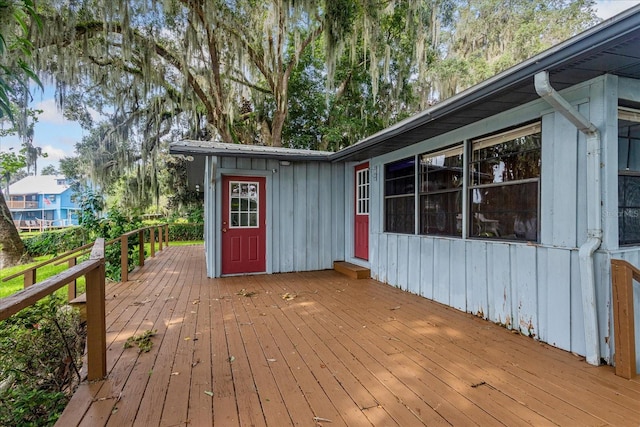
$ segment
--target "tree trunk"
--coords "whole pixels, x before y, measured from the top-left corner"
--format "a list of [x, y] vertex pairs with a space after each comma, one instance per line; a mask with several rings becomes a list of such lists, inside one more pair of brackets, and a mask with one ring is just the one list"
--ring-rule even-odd
[[19, 264], [26, 255], [24, 245], [19, 235], [17, 228], [13, 222], [11, 214], [2, 192], [0, 192], [0, 269], [5, 268]]

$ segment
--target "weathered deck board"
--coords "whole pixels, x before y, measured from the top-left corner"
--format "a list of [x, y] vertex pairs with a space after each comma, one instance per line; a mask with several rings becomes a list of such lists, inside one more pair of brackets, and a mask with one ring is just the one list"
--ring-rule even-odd
[[[108, 379], [80, 386], [57, 425], [124, 426], [209, 426], [386, 425], [596, 425], [637, 426], [640, 419], [640, 379], [628, 380], [615, 376], [612, 367], [592, 367], [578, 357], [514, 333], [486, 321], [372, 280], [353, 280], [332, 271], [208, 279], [205, 273], [202, 247], [171, 247], [146, 262], [145, 267], [132, 273], [130, 282], [110, 285], [107, 290]], [[149, 329], [157, 331], [151, 352], [138, 354], [135, 348], [123, 349], [125, 339]], [[332, 422], [314, 422], [315, 416]]]

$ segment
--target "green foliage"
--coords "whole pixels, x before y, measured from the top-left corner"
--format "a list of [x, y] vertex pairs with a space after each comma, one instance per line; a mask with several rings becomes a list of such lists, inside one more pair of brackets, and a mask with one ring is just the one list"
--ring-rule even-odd
[[138, 353], [148, 352], [151, 350], [153, 343], [150, 339], [157, 334], [157, 330], [148, 330], [136, 336], [129, 337], [126, 341], [124, 345], [124, 349], [130, 348], [137, 344], [138, 347]]
[[46, 231], [27, 238], [23, 239], [27, 253], [32, 257], [47, 255], [55, 255], [66, 252], [75, 248], [91, 242], [89, 235], [85, 229], [81, 227], [72, 227], [67, 229]]
[[78, 371], [82, 358], [84, 346], [84, 332], [77, 312], [65, 306], [60, 298], [53, 296], [43, 300], [0, 323], [0, 377], [7, 381], [7, 387], [0, 390], [0, 425], [41, 426], [53, 425], [66, 405], [70, 393], [78, 382]]
[[0, 152], [0, 176], [4, 179], [7, 186], [10, 184], [12, 175], [13, 175], [21, 169], [26, 166], [25, 156], [21, 154], [17, 154], [12, 151], [8, 151], [6, 152]]
[[169, 241], [202, 241], [204, 234], [204, 225], [201, 223], [197, 224], [191, 223], [173, 223], [169, 225]]
[[33, 29], [41, 29], [41, 22], [36, 12], [33, 0], [0, 0], [0, 119], [6, 116], [12, 121], [14, 120], [13, 106], [13, 99], [18, 93], [27, 89], [29, 79], [43, 87], [27, 61], [31, 59], [31, 54], [34, 47], [29, 37]]

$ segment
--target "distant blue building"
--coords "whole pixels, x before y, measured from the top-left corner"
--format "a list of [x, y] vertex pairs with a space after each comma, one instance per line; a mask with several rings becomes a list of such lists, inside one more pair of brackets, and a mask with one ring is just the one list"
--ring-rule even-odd
[[15, 224], [20, 230], [38, 230], [42, 229], [64, 227], [78, 224], [78, 215], [79, 207], [75, 199], [73, 190], [70, 186], [68, 181], [63, 175], [43, 175], [41, 176], [29, 176], [11, 185], [5, 197]]

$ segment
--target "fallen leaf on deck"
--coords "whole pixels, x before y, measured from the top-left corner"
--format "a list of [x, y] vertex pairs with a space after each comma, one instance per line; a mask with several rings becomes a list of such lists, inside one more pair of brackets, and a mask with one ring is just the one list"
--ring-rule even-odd
[[401, 308], [400, 306], [398, 306], [390, 308], [390, 310], [397, 310]]
[[196, 361], [192, 363], [192, 367], [194, 367], [200, 363], [200, 359], [197, 359]]
[[246, 289], [242, 289], [236, 294], [239, 295], [247, 297], [250, 297], [256, 294], [258, 292], [252, 291], [246, 291]]
[[292, 300], [296, 298], [297, 296], [296, 294], [292, 294], [287, 292], [282, 295], [282, 299], [287, 300]]
[[327, 422], [331, 423], [332, 421], [328, 419], [320, 417], [314, 417], [313, 420], [317, 422]]
[[185, 340], [190, 340], [191, 338], [190, 337], [186, 337], [186, 338], [183, 339]]
[[228, 359], [229, 362], [232, 363], [235, 361], [235, 357], [234, 356], [230, 356]]
[[193, 301], [192, 304], [195, 305], [200, 303], [200, 301], [201, 300], [197, 299]]
[[268, 362], [276, 362], [276, 359], [267, 359]]
[[172, 376], [176, 376], [179, 375], [179, 372], [172, 372], [171, 374]]
[[213, 397], [214, 393], [211, 391], [204, 391], [205, 394], [211, 397]]

